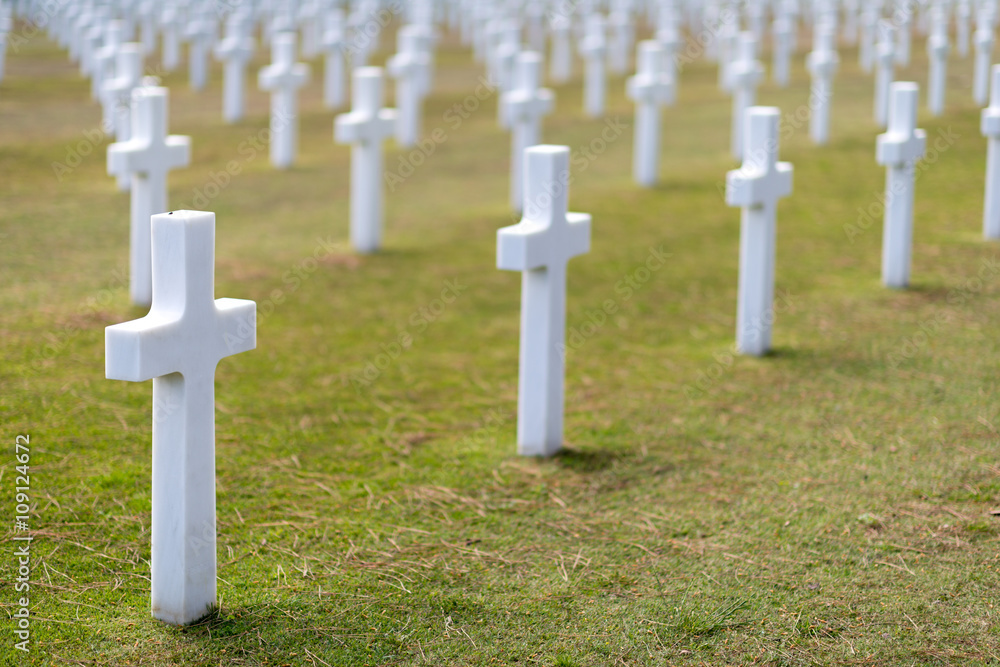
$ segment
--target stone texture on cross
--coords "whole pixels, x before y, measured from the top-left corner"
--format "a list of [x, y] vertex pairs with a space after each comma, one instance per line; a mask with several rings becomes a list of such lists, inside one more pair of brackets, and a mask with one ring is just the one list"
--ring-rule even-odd
[[808, 55], [807, 66], [812, 76], [811, 91], [810, 135], [815, 144], [824, 145], [829, 139], [830, 111], [833, 93], [832, 81], [839, 66], [839, 57], [836, 51], [835, 41], [836, 36], [834, 27], [828, 23], [823, 23], [815, 27], [816, 42], [814, 51]]
[[585, 58], [584, 109], [586, 114], [591, 117], [603, 116], [605, 107], [606, 87], [605, 58], [607, 52], [604, 20], [602, 16], [596, 13], [588, 16], [586, 26], [586, 35], [580, 45], [580, 53]]
[[774, 317], [773, 301], [775, 278], [776, 212], [778, 200], [791, 194], [793, 167], [787, 162], [778, 162], [780, 110], [769, 107], [753, 107], [746, 112], [745, 142], [742, 168], [727, 173], [726, 200], [728, 205], [741, 208], [741, 221], [736, 343], [739, 353], [760, 357], [771, 348], [771, 336]]
[[383, 71], [376, 67], [355, 68], [353, 75], [351, 112], [337, 116], [335, 120], [335, 142], [352, 145], [350, 187], [350, 236], [353, 247], [360, 253], [373, 253], [381, 247], [383, 220], [383, 141], [394, 133], [396, 120], [396, 110], [382, 108], [384, 97]]
[[877, 137], [876, 158], [878, 163], [886, 167], [885, 217], [883, 233], [882, 266], [882, 280], [884, 285], [893, 288], [905, 288], [909, 283], [912, 240], [915, 164], [925, 153], [926, 141], [925, 132], [916, 128], [918, 97], [918, 88], [915, 83], [897, 82], [891, 86], [888, 132]]
[[107, 152], [108, 173], [113, 174], [128, 174], [131, 180], [130, 229], [130, 295], [133, 305], [149, 306], [152, 299], [152, 265], [150, 243], [150, 216], [167, 211], [167, 175], [170, 170], [190, 164], [190, 136], [168, 135], [168, 89], [146, 86], [135, 89], [133, 96], [132, 133], [128, 141], [111, 144]]
[[504, 107], [504, 116], [511, 129], [510, 200], [511, 209], [519, 213], [522, 209], [522, 196], [524, 152], [528, 147], [540, 144], [540, 127], [542, 117], [552, 112], [554, 97], [551, 90], [540, 88], [542, 61], [540, 54], [532, 52], [522, 52], [518, 57], [515, 88], [502, 96], [501, 103]]
[[398, 53], [387, 60], [386, 69], [396, 81], [396, 93], [395, 97], [397, 108], [396, 141], [400, 147], [411, 147], [416, 144], [420, 137], [422, 124], [422, 109], [424, 97], [429, 93], [430, 65], [430, 58], [420, 47], [420, 41], [417, 29], [413, 26], [402, 26], [397, 33]]
[[992, 67], [990, 105], [981, 111], [981, 132], [987, 139], [987, 163], [984, 199], [984, 211], [983, 234], [987, 240], [1000, 240], [1000, 64]]
[[273, 36], [272, 41], [273, 64], [263, 68], [258, 74], [258, 84], [260, 89], [271, 92], [271, 104], [270, 127], [272, 137], [270, 144], [270, 157], [272, 165], [281, 170], [293, 166], [297, 154], [299, 117], [298, 110], [298, 90], [308, 82], [310, 75], [309, 65], [295, 62], [296, 50], [296, 40], [295, 33], [283, 32]]
[[567, 212], [569, 173], [569, 151], [568, 147], [540, 145], [525, 151], [524, 216], [519, 224], [497, 230], [497, 265], [500, 270], [522, 271], [522, 278], [517, 437], [519, 454], [526, 456], [550, 456], [558, 452], [563, 443], [565, 323], [566, 319], [566, 286], [567, 264], [571, 258], [589, 252], [591, 232], [590, 215]]
[[744, 128], [746, 110], [753, 106], [755, 102], [757, 86], [764, 74], [763, 66], [756, 59], [756, 41], [751, 32], [745, 32], [740, 35], [737, 51], [737, 58], [730, 64], [729, 77], [733, 93], [730, 148], [732, 156], [737, 159], [741, 159], [744, 142], [742, 133]]
[[185, 625], [201, 619], [216, 606], [215, 379], [216, 364], [225, 357], [256, 348], [256, 305], [252, 300], [214, 299], [215, 214], [178, 210], [152, 217], [153, 293], [152, 308], [146, 317], [106, 328], [106, 378], [135, 382], [153, 381], [151, 573], [151, 605], [153, 617], [170, 624]]
[[636, 103], [633, 151], [633, 178], [641, 187], [653, 187], [658, 179], [660, 147], [661, 108], [672, 98], [673, 83], [663, 69], [665, 62], [662, 47], [658, 41], [648, 40], [639, 43], [637, 50], [637, 74], [627, 80], [627, 96]]
[[226, 123], [234, 123], [244, 118], [245, 108], [245, 72], [247, 65], [254, 54], [254, 41], [251, 35], [250, 17], [241, 13], [234, 13], [228, 17], [226, 24], [226, 36], [215, 49], [215, 57], [224, 62], [223, 91], [223, 118]]

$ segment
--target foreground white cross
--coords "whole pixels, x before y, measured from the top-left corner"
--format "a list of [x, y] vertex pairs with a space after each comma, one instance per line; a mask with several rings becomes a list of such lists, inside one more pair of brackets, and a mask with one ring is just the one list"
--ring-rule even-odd
[[1000, 65], [994, 65], [992, 69], [992, 81], [990, 105], [981, 112], [981, 133], [988, 138], [986, 179], [984, 201], [984, 216], [983, 231], [985, 239], [1000, 240]]
[[730, 65], [728, 77], [733, 93], [731, 128], [731, 143], [730, 147], [732, 156], [737, 159], [741, 158], [744, 142], [742, 134], [745, 124], [745, 116], [748, 109], [755, 104], [756, 88], [763, 75], [763, 66], [755, 59], [756, 41], [750, 32], [740, 33], [737, 51], [737, 57]]
[[270, 146], [270, 158], [273, 165], [280, 169], [288, 168], [294, 163], [297, 151], [298, 139], [298, 108], [297, 91], [308, 82], [310, 74], [308, 65], [295, 62], [296, 48], [296, 38], [294, 33], [284, 32], [274, 35], [272, 43], [273, 64], [261, 69], [258, 75], [258, 85], [263, 90], [271, 92], [271, 110], [270, 127], [272, 135]]
[[216, 606], [215, 417], [214, 379], [216, 366], [222, 358], [256, 348], [256, 305], [252, 300], [214, 299], [215, 217], [213, 213], [178, 211], [152, 217], [153, 279], [153, 303], [146, 317], [106, 328], [106, 378], [136, 382], [153, 381], [151, 575], [153, 617], [170, 624], [185, 625], [201, 619]]
[[527, 456], [551, 456], [561, 448], [563, 439], [564, 393], [564, 368], [567, 264], [571, 258], [589, 252], [591, 220], [589, 214], [567, 213], [569, 174], [569, 148], [561, 146], [540, 145], [525, 151], [524, 216], [519, 224], [497, 230], [497, 265], [499, 269], [522, 271], [522, 290], [517, 433], [519, 454]]
[[354, 70], [352, 92], [352, 112], [336, 116], [334, 132], [336, 143], [352, 144], [351, 164], [350, 227], [350, 236], [353, 247], [360, 253], [371, 253], [380, 249], [383, 223], [383, 141], [394, 133], [396, 118], [395, 109], [382, 109], [384, 96], [382, 69], [375, 67], [362, 67]]
[[554, 97], [551, 90], [539, 88], [542, 64], [540, 55], [532, 52], [522, 52], [518, 57], [515, 77], [516, 81], [514, 89], [503, 95], [501, 103], [504, 107], [504, 117], [511, 129], [510, 202], [512, 210], [519, 212], [522, 210], [522, 197], [524, 150], [539, 143], [541, 118], [551, 112], [554, 102]]
[[776, 234], [776, 201], [791, 194], [793, 167], [787, 162], [777, 162], [780, 112], [776, 107], [752, 107], [746, 114], [745, 142], [742, 167], [727, 174], [726, 199], [728, 205], [741, 208], [741, 225], [736, 344], [740, 353], [760, 357], [770, 349], [774, 315], [773, 306]]
[[223, 93], [223, 118], [226, 123], [235, 123], [244, 117], [245, 83], [245, 69], [254, 53], [254, 43], [250, 33], [249, 18], [236, 12], [228, 18], [226, 24], [226, 36], [217, 47], [215, 51], [216, 58], [224, 62]]
[[651, 187], [656, 184], [659, 168], [660, 144], [660, 122], [661, 108], [671, 98], [673, 85], [668, 74], [663, 71], [665, 60], [662, 47], [658, 41], [647, 40], [639, 43], [637, 50], [637, 74], [627, 80], [627, 94], [636, 104], [633, 152], [633, 177], [638, 184], [644, 187]]
[[839, 58], [835, 46], [835, 27], [828, 23], [823, 23], [815, 27], [816, 41], [815, 50], [808, 55], [807, 66], [812, 76], [811, 91], [812, 112], [810, 116], [810, 136], [817, 145], [825, 145], [829, 139], [830, 109], [833, 91], [832, 82], [839, 65]]
[[133, 92], [132, 136], [128, 141], [111, 144], [108, 148], [108, 174], [127, 174], [131, 176], [130, 229], [130, 296], [134, 305], [148, 306], [152, 299], [152, 279], [150, 233], [150, 217], [167, 211], [167, 175], [170, 170], [188, 165], [190, 161], [190, 137], [173, 135], [168, 136], [168, 89], [159, 87], [140, 87]]
[[889, 124], [887, 133], [878, 135], [876, 157], [878, 164], [887, 166], [882, 258], [882, 281], [887, 287], [904, 288], [909, 284], [912, 239], [915, 163], [924, 155], [926, 142], [924, 130], [916, 129], [918, 90], [916, 83], [898, 82], [893, 84], [890, 97]]

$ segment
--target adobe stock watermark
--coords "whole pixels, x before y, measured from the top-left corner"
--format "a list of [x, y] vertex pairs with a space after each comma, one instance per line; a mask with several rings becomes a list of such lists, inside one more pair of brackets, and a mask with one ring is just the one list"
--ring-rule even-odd
[[[885, 354], [885, 362], [891, 369], [896, 369], [905, 362], [912, 359], [925, 348], [947, 322], [947, 314], [943, 311], [938, 311], [921, 322], [916, 332], [901, 339], [895, 349]], [[981, 294], [987, 283], [995, 280], [1000, 271], [1000, 262], [995, 258], [982, 260], [976, 277], [968, 279], [964, 284], [949, 291], [945, 299], [949, 305], [960, 306], [976, 298]]]
[[370, 386], [393, 364], [399, 359], [402, 354], [413, 346], [417, 336], [424, 333], [432, 324], [438, 320], [451, 304], [455, 302], [468, 287], [457, 280], [447, 279], [444, 283], [438, 297], [413, 311], [407, 320], [406, 326], [400, 328], [394, 340], [379, 345], [380, 352], [365, 363], [362, 370], [352, 376], [351, 381], [357, 390]]
[[[893, 189], [874, 192], [874, 200], [866, 208], [858, 207], [856, 220], [852, 223], [845, 223], [842, 228], [848, 241], [852, 244], [874, 224], [883, 218], [887, 206], [894, 198], [903, 194], [906, 185], [902, 179], [893, 179]], [[938, 130], [938, 136], [934, 139], [933, 144], [928, 140], [928, 149], [924, 157], [916, 161], [914, 165], [914, 183], [946, 153], [962, 137], [950, 126]]]
[[599, 308], [586, 309], [586, 321], [568, 328], [566, 343], [557, 343], [557, 350], [565, 362], [567, 350], [578, 351], [604, 327], [610, 317], [617, 313], [623, 304], [628, 301], [652, 279], [653, 275], [663, 267], [672, 254], [664, 252], [662, 245], [657, 248], [650, 247], [646, 258], [640, 265], [626, 273], [615, 283], [614, 290], [617, 297], [604, 300]]
[[15, 542], [13, 554], [16, 562], [14, 582], [14, 590], [17, 595], [12, 616], [15, 637], [20, 641], [14, 643], [14, 648], [25, 653], [29, 653], [29, 645], [31, 632], [30, 609], [30, 583], [31, 561], [30, 549], [33, 537], [30, 533], [30, 442], [30, 435], [18, 435], [15, 439], [15, 506], [14, 527], [15, 533], [11, 540]]
[[[715, 360], [697, 374], [697, 378], [693, 384], [685, 384], [682, 388], [685, 397], [691, 400], [707, 394], [720, 380], [734, 368], [736, 360], [741, 356], [737, 344], [734, 342], [722, 352], [717, 352], [712, 355]], [[776, 315], [783, 312], [794, 312], [794, 304], [792, 296], [788, 290], [778, 290], [773, 305], [761, 316], [748, 324], [746, 333], [748, 339], [753, 339], [767, 329], [771, 327], [776, 319]]]

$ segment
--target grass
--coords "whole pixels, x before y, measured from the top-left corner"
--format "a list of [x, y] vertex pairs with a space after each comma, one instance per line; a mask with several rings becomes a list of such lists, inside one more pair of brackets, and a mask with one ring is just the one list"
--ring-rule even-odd
[[[11, 664], [102, 665], [986, 665], [1000, 660], [996, 603], [1000, 488], [997, 458], [1000, 300], [995, 245], [980, 240], [985, 145], [970, 96], [971, 60], [952, 59], [947, 115], [919, 120], [931, 139], [953, 137], [918, 180], [912, 290], [890, 291], [879, 286], [880, 220], [862, 224], [884, 182], [875, 160], [871, 83], [847, 48], [836, 82], [831, 145], [812, 147], [802, 117], [809, 84], [799, 54], [788, 90], [762, 85], [758, 101], [782, 107], [786, 120], [780, 156], [795, 165], [795, 193], [779, 205], [777, 286], [782, 298], [773, 354], [760, 360], [732, 356], [739, 216], [719, 195], [727, 169], [729, 102], [715, 87], [715, 68], [701, 61], [683, 71], [678, 104], [664, 114], [662, 186], [640, 191], [630, 180], [631, 132], [597, 143], [606, 122], [583, 118], [579, 80], [557, 89], [557, 113], [545, 121], [544, 139], [575, 149], [571, 208], [593, 215], [593, 251], [570, 266], [568, 325], [583, 340], [568, 351], [566, 450], [548, 461], [515, 456], [519, 276], [495, 270], [495, 229], [512, 222], [506, 203], [508, 136], [497, 128], [492, 95], [458, 124], [448, 111], [473, 91], [480, 70], [450, 36], [437, 55], [436, 90], [427, 103], [425, 128], [446, 133], [432, 155], [387, 197], [386, 252], [358, 258], [346, 248], [349, 151], [332, 143], [332, 114], [322, 110], [315, 82], [302, 95], [301, 161], [288, 173], [272, 170], [264, 152], [239, 152], [266, 124], [267, 97], [252, 89], [246, 122], [222, 126], [219, 71], [204, 94], [192, 94], [182, 73], [169, 75], [172, 131], [193, 137], [193, 164], [171, 174], [171, 206], [189, 205], [229, 160], [240, 160], [241, 171], [207, 203], [217, 214], [217, 295], [256, 299], [261, 309], [257, 350], [221, 362], [217, 375], [219, 610], [190, 629], [163, 626], [149, 615], [150, 386], [103, 379], [103, 327], [145, 314], [129, 305], [121, 274], [126, 262], [128, 200], [105, 174], [102, 142], [60, 181], [52, 169], [99, 124], [99, 112], [64, 54], [39, 37], [11, 56], [0, 94], [0, 347], [0, 405], [6, 442], [29, 432], [32, 446], [32, 653], [14, 652], [9, 633], [0, 652]], [[358, 381], [403, 332], [413, 341], [367, 384]], [[631, 119], [622, 79], [611, 81], [608, 118]], [[0, 603], [14, 613], [13, 560], [7, 552]], [[926, 82], [926, 58], [919, 47], [904, 78]], [[639, 285], [651, 247], [671, 257]], [[442, 310], [434, 303], [449, 280], [461, 286], [460, 296]], [[13, 451], [0, 475], [13, 514]], [[386, 167], [395, 170], [405, 154], [389, 144]], [[617, 308], [602, 324], [595, 314], [608, 300]]]

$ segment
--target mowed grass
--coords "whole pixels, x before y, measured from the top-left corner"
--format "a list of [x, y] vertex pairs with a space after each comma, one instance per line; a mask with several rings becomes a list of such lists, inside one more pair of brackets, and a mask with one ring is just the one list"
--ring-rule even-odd
[[[980, 240], [985, 148], [970, 93], [972, 60], [951, 60], [947, 115], [919, 118], [936, 156], [919, 172], [912, 289], [892, 292], [879, 285], [883, 170], [875, 164], [871, 82], [845, 47], [836, 81], [831, 145], [818, 149], [808, 139], [808, 79], [799, 53], [788, 90], [764, 83], [758, 102], [780, 106], [785, 117], [780, 157], [795, 164], [795, 192], [779, 205], [775, 353], [761, 360], [733, 356], [739, 214], [721, 198], [728, 157], [729, 100], [715, 88], [716, 68], [701, 60], [683, 69], [678, 105], [664, 112], [662, 186], [642, 191], [631, 184], [631, 110], [621, 77], [609, 81], [608, 121], [583, 118], [579, 78], [557, 90], [557, 112], [544, 122], [544, 138], [574, 149], [571, 209], [593, 214], [593, 250], [570, 263], [565, 452], [549, 461], [517, 458], [515, 440], [520, 278], [495, 269], [495, 229], [513, 221], [506, 207], [509, 137], [496, 126], [496, 95], [473, 96], [481, 70], [449, 35], [437, 55], [436, 90], [427, 103], [425, 128], [446, 138], [387, 197], [386, 251], [361, 258], [347, 248], [349, 149], [332, 144], [332, 113], [321, 109], [318, 62], [302, 99], [301, 156], [296, 168], [280, 173], [247, 146], [266, 127], [267, 97], [250, 85], [248, 120], [223, 127], [218, 66], [206, 93], [192, 94], [183, 73], [170, 74], [172, 132], [193, 136], [193, 164], [169, 177], [171, 207], [191, 206], [200, 192], [217, 215], [216, 294], [259, 302], [258, 350], [222, 361], [216, 374], [219, 612], [187, 630], [161, 625], [149, 616], [151, 386], [104, 379], [103, 328], [145, 314], [127, 303], [128, 198], [105, 173], [104, 141], [60, 179], [52, 168], [99, 126], [99, 111], [64, 54], [40, 37], [12, 55], [0, 93], [0, 398], [7, 454], [1, 472], [10, 541], [14, 510], [14, 438], [31, 434], [32, 653], [14, 652], [8, 630], [0, 651], [11, 664], [83, 665], [981, 665], [1000, 661], [997, 596], [1000, 471], [997, 454], [1000, 293], [997, 245]], [[15, 560], [6, 549], [0, 601], [13, 614]], [[903, 77], [926, 84], [926, 61], [921, 40]], [[386, 170], [419, 160], [388, 144]], [[231, 159], [240, 169], [225, 187], [209, 188]], [[646, 269], [652, 250], [669, 254], [667, 263]], [[438, 300], [448, 284], [460, 293], [450, 304]], [[392, 347], [404, 332], [413, 339], [406, 349]]]

